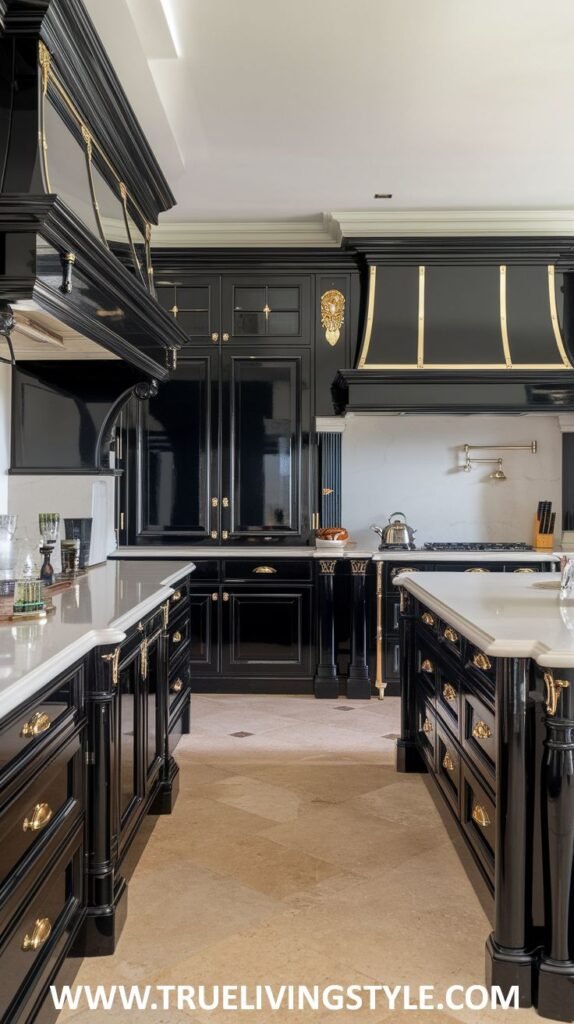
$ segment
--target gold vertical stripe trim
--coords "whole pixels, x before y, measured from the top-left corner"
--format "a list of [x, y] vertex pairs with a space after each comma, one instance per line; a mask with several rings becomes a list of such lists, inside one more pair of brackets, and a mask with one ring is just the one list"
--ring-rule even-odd
[[369, 283], [367, 312], [364, 335], [358, 363], [358, 369], [364, 368], [368, 356], [371, 339], [373, 324], [375, 299], [377, 266], [371, 266], [369, 273]]
[[563, 363], [567, 368], [572, 368], [572, 365], [567, 354], [561, 334], [556, 303], [555, 278], [555, 269], [554, 265], [548, 265], [548, 283], [550, 311], [551, 318], [556, 344]]
[[510, 345], [508, 332], [507, 317], [506, 286], [506, 265], [501, 265], [499, 269], [500, 318], [500, 326], [505, 363], [508, 368], [512, 368], [512, 362], [510, 350]]
[[418, 321], [417, 344], [417, 368], [424, 368], [424, 339], [425, 301], [425, 266], [419, 266], [419, 280], [418, 303]]

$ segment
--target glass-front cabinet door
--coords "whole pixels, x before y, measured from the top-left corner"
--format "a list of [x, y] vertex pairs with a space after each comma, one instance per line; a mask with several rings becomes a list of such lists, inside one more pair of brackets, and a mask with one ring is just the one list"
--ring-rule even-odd
[[167, 537], [192, 541], [208, 539], [218, 532], [219, 506], [213, 502], [219, 493], [218, 464], [218, 394], [217, 353], [210, 351], [181, 363], [168, 382], [162, 384], [156, 397], [138, 404], [138, 470], [136, 474], [136, 485], [139, 491], [136, 502], [137, 538], [140, 542]]
[[220, 326], [221, 315], [220, 306], [220, 278], [216, 276], [190, 275], [172, 277], [160, 276], [156, 282], [156, 292], [159, 303], [176, 319], [178, 324], [188, 337], [190, 345], [219, 344], [221, 331]]
[[310, 325], [310, 279], [306, 277], [272, 277], [255, 276], [243, 278], [224, 278], [222, 284], [222, 344], [232, 343], [269, 346], [282, 344], [309, 345], [311, 340]]
[[223, 539], [292, 539], [298, 543], [307, 537], [309, 529], [308, 497], [309, 479], [309, 420], [310, 416], [309, 355], [305, 350], [296, 355], [279, 353], [260, 357], [234, 350], [225, 354], [222, 360], [222, 532]]

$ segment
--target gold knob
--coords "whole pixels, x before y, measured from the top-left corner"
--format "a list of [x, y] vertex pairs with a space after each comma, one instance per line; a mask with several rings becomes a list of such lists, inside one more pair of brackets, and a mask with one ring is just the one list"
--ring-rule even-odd
[[216, 331], [211, 334], [211, 341], [216, 344], [219, 340], [219, 335]]
[[214, 496], [211, 499], [211, 505], [213, 508], [217, 508], [219, 503], [219, 501], [218, 497]]
[[474, 724], [472, 731], [472, 736], [477, 739], [484, 740], [489, 738], [492, 736], [492, 732], [488, 725], [484, 721], [480, 720]]
[[229, 600], [229, 593], [225, 592], [223, 592], [222, 598], [224, 602], [228, 602]]
[[34, 951], [40, 948], [46, 942], [50, 935], [52, 928], [50, 920], [46, 917], [37, 919], [31, 935], [26, 934], [22, 942], [21, 949], [24, 951]]
[[433, 728], [432, 724], [428, 718], [425, 718], [425, 719], [422, 726], [422, 730], [423, 732], [428, 734], [432, 732]]
[[51, 727], [52, 722], [48, 714], [41, 712], [37, 712], [22, 728], [20, 735], [24, 738], [32, 738], [45, 732]]
[[521, 567], [523, 568], [518, 568], [513, 570], [514, 573], [526, 574], [525, 573], [531, 574], [536, 572], [536, 570], [531, 568]]
[[479, 573], [483, 574], [486, 573], [490, 573], [491, 570], [479, 567], [472, 567], [465, 570], [464, 569], [465, 573]]
[[451, 702], [457, 700], [457, 694], [456, 690], [453, 685], [449, 683], [445, 683], [443, 686], [443, 695], [446, 700]]
[[225, 332], [224, 332], [222, 336], [222, 340], [227, 343], [230, 339], [230, 337], [229, 333]]
[[23, 831], [39, 831], [45, 827], [50, 821], [53, 816], [53, 812], [48, 803], [40, 803], [35, 806], [30, 819], [25, 818], [23, 822]]
[[277, 569], [270, 566], [265, 565], [261, 565], [254, 568], [252, 572], [256, 574], [277, 574]]
[[434, 673], [434, 668], [433, 663], [428, 659], [424, 659], [421, 665], [421, 670], [426, 673]]
[[223, 497], [222, 501], [222, 505], [224, 508], [228, 508], [229, 506], [229, 498], [227, 497]]
[[216, 530], [212, 530], [210, 533], [210, 537], [214, 540], [218, 538], [218, 534]]
[[455, 772], [455, 764], [452, 757], [450, 753], [446, 752], [442, 761], [442, 765], [447, 771], [451, 772]]
[[490, 660], [483, 652], [477, 652], [473, 655], [472, 660], [474, 666], [484, 671], [492, 669], [492, 664]]
[[223, 530], [222, 533], [222, 538], [224, 541], [228, 539], [229, 535], [229, 533], [227, 530]]
[[181, 642], [183, 638], [182, 634], [180, 631], [176, 631], [172, 636], [172, 643], [177, 644]]
[[455, 630], [450, 627], [446, 627], [443, 631], [443, 635], [446, 639], [452, 643], [456, 643], [459, 639], [458, 635]]
[[170, 688], [171, 692], [178, 693], [182, 690], [183, 686], [182, 679], [178, 678], [171, 684]]
[[176, 590], [172, 596], [171, 600], [175, 603], [181, 600], [182, 596], [182, 594], [180, 590]]
[[211, 596], [211, 598], [213, 602], [217, 602], [218, 600], [218, 594], [217, 592], [213, 592]]
[[471, 815], [474, 822], [484, 828], [491, 824], [490, 819], [485, 809], [479, 804], [477, 803], [473, 806]]
[[424, 612], [421, 617], [422, 621], [426, 624], [432, 627], [435, 623], [435, 619], [432, 614], [428, 612]]

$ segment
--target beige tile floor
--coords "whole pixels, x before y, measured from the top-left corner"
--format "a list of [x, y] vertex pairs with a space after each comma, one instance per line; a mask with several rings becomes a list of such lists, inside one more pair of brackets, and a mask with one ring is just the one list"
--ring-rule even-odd
[[[394, 738], [398, 731], [399, 703], [396, 699], [366, 702], [320, 701], [305, 697], [195, 695], [193, 703], [193, 732], [179, 744], [180, 792], [173, 816], [159, 819], [129, 885], [129, 917], [114, 957], [84, 960], [76, 979], [79, 984], [190, 984], [411, 985], [435, 985], [439, 997], [447, 986], [484, 983], [484, 942], [490, 930], [488, 899], [444, 811], [423, 776], [398, 776], [394, 770]], [[390, 1010], [381, 1004], [377, 1010], [227, 1011], [63, 1011], [57, 1024], [143, 1020], [155, 1024], [244, 1022], [248, 1024], [348, 1024], [489, 1023], [509, 1020], [521, 1024], [540, 1020], [533, 1011]]]

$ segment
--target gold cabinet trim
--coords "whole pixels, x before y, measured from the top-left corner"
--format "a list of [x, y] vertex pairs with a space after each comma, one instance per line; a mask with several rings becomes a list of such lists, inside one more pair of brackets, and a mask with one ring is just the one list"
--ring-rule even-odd
[[452, 757], [448, 751], [447, 751], [444, 756], [442, 761], [442, 765], [445, 769], [451, 773], [455, 771], [455, 763]]
[[450, 702], [456, 701], [457, 697], [457, 692], [454, 686], [450, 683], [444, 683], [442, 692], [445, 699]]
[[452, 643], [458, 643], [459, 637], [455, 630], [451, 627], [446, 627], [443, 631], [443, 635], [445, 639]]
[[436, 621], [434, 616], [429, 612], [424, 612], [421, 616], [422, 622], [430, 626], [434, 626]]
[[421, 664], [421, 671], [429, 674], [434, 672], [434, 666], [430, 659], [424, 659]]
[[490, 670], [492, 668], [492, 664], [489, 658], [482, 652], [476, 652], [473, 654], [472, 661], [473, 665], [481, 670], [486, 671]]
[[486, 810], [482, 805], [475, 803], [473, 806], [471, 815], [473, 821], [481, 827], [484, 828], [491, 824], [490, 818]]
[[24, 724], [19, 735], [23, 738], [33, 738], [47, 731], [52, 726], [52, 721], [48, 714], [44, 712], [36, 712], [29, 721]]
[[101, 656], [103, 661], [111, 662], [112, 676], [112, 684], [115, 688], [118, 684], [119, 678], [119, 666], [121, 649], [118, 645], [111, 653], [102, 654]]
[[488, 739], [492, 736], [492, 731], [487, 724], [487, 723], [482, 720], [478, 720], [474, 725], [472, 729], [472, 736], [477, 739], [483, 740]]
[[546, 690], [546, 710], [549, 717], [554, 717], [557, 713], [559, 701], [562, 690], [569, 688], [570, 684], [568, 680], [556, 679], [551, 671], [544, 673], [544, 679]]
[[426, 734], [430, 734], [433, 730], [433, 726], [431, 721], [426, 717], [422, 725], [422, 731]]
[[266, 565], [260, 565], [253, 568], [252, 573], [257, 574], [265, 574], [269, 575], [272, 574], [276, 574], [278, 570], [276, 568]]

